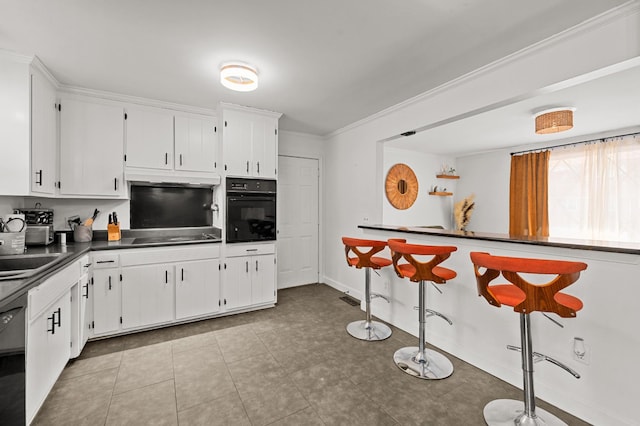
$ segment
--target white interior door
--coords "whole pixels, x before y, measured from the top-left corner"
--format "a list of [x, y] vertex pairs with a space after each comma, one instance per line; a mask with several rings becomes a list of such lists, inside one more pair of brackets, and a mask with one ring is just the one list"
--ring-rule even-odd
[[318, 190], [318, 160], [298, 157], [278, 156], [278, 184], [277, 223], [278, 235], [277, 250], [278, 254], [277, 271], [277, 285], [279, 289], [318, 282], [319, 271], [318, 262], [319, 203]]

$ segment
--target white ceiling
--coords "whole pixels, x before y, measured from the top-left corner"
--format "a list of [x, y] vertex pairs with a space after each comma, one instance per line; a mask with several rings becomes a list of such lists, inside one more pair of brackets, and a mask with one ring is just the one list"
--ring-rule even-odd
[[[0, 48], [39, 57], [56, 78], [63, 84], [213, 109], [222, 101], [282, 112], [281, 129], [324, 135], [396, 104], [584, 21], [625, 2], [621, 0], [547, 0], [525, 1], [501, 0], [350, 0], [244, 0], [135, 0], [84, 1], [0, 0]], [[218, 66], [228, 60], [242, 60], [259, 68], [260, 88], [252, 93], [236, 93], [222, 87], [218, 81]]]

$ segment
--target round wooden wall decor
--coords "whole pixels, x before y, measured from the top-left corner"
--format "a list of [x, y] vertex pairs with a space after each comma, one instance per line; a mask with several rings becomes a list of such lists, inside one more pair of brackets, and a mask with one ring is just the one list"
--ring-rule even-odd
[[418, 194], [418, 181], [412, 169], [405, 164], [399, 163], [391, 167], [387, 175], [385, 185], [386, 196], [393, 207], [402, 210], [407, 209], [412, 206], [416, 199]]

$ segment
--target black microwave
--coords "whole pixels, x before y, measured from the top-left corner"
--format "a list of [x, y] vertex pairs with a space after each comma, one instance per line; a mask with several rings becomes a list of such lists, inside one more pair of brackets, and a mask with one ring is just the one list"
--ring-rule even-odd
[[277, 184], [276, 180], [233, 178], [226, 178], [226, 243], [265, 241], [276, 240], [276, 194]]

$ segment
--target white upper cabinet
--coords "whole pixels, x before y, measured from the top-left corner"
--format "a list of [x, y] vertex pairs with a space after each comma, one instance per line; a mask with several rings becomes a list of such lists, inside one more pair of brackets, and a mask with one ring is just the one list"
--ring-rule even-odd
[[272, 178], [277, 178], [277, 143], [278, 119], [280, 114], [237, 107], [222, 105], [222, 112], [223, 121], [221, 125], [223, 130], [223, 155], [226, 174], [230, 176]]
[[178, 170], [200, 172], [215, 172], [217, 167], [217, 129], [215, 119], [204, 119], [193, 117], [181, 116], [175, 115], [175, 169]]
[[59, 191], [60, 195], [100, 197], [123, 197], [126, 193], [123, 176], [124, 136], [124, 111], [122, 107], [104, 102], [72, 98], [66, 98], [61, 101], [60, 126], [60, 184]]
[[56, 91], [53, 79], [48, 78], [46, 71], [37, 59], [27, 60], [21, 56], [0, 52], [0, 139], [2, 143], [2, 153], [0, 157], [0, 195], [11, 196], [24, 196], [28, 195], [51, 196], [55, 195], [56, 169], [57, 115], [56, 106]]
[[40, 194], [55, 195], [56, 185], [57, 146], [56, 142], [57, 128], [57, 94], [55, 88], [40, 70], [32, 68], [31, 75], [31, 191]]
[[159, 109], [141, 109], [127, 108], [126, 113], [126, 166], [135, 167], [173, 170], [173, 157], [174, 153], [173, 144], [173, 115], [169, 112]]

